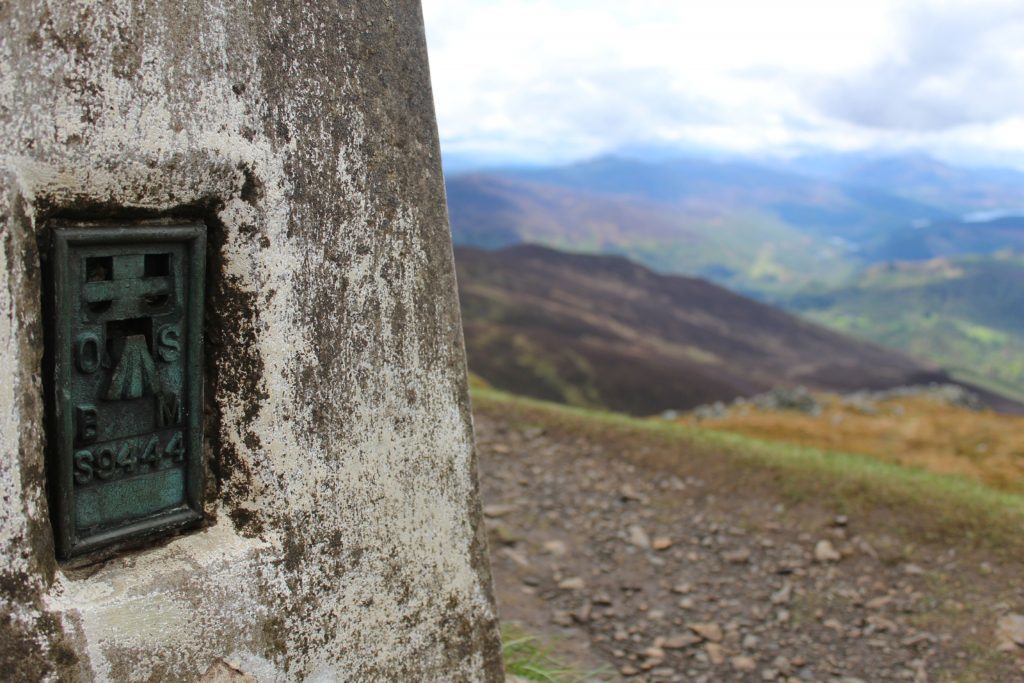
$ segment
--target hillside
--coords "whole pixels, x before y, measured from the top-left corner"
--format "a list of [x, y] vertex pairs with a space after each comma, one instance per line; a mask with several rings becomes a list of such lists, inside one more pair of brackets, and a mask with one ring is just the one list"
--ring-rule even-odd
[[871, 268], [841, 286], [821, 288], [778, 300], [785, 307], [836, 329], [895, 348], [942, 365], [957, 376], [1018, 397], [1024, 394], [1024, 300], [1024, 256], [1002, 255], [888, 264]]
[[945, 380], [944, 372], [895, 352], [847, 337], [699, 279], [660, 275], [623, 258], [568, 254], [534, 246], [520, 246], [494, 252], [457, 248], [456, 259], [470, 368], [493, 386], [520, 394], [585, 406], [601, 406], [642, 415], [759, 393], [773, 387], [803, 385], [816, 389], [847, 391]]

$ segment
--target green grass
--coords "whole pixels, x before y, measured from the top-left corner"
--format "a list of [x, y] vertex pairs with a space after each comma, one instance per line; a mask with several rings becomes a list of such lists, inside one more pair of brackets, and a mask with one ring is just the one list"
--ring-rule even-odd
[[954, 319], [952, 321], [962, 334], [972, 340], [981, 344], [992, 346], [1003, 345], [1009, 342], [1011, 337], [1007, 334], [995, 329], [963, 320]]
[[773, 297], [777, 303], [820, 324], [900, 350], [953, 371], [968, 367], [977, 377], [992, 381], [985, 387], [1004, 393], [998, 386], [1009, 386], [1014, 397], [1024, 390], [1024, 321], [1019, 314], [1024, 304], [1024, 261], [1018, 257], [998, 255], [959, 258], [946, 261], [894, 264], [869, 268], [838, 286], [819, 285]]
[[639, 419], [615, 413], [562, 406], [514, 396], [489, 389], [475, 389], [472, 395], [476, 411], [519, 424], [541, 426], [550, 432], [587, 439], [603, 445], [606, 451], [641, 464], [670, 470], [682, 475], [697, 474], [727, 494], [730, 489], [740, 495], [758, 490], [795, 504], [821, 505], [838, 513], [859, 515], [876, 528], [912, 540], [979, 547], [1006, 557], [1024, 557], [1024, 496], [998, 491], [973, 481], [899, 466], [866, 456], [763, 441], [749, 437], [712, 431], [656, 419]]
[[1005, 395], [1009, 392], [1018, 396], [1024, 385], [1024, 335], [1006, 332], [962, 318], [933, 314], [925, 314], [911, 310], [905, 312], [883, 311], [858, 315], [835, 308], [804, 313], [809, 319], [842, 332], [867, 339], [886, 346], [903, 350], [918, 358], [929, 360], [951, 371], [957, 371], [961, 368], [970, 368], [978, 381], [986, 380], [986, 387]]
[[582, 683], [591, 681], [596, 682], [604, 680], [600, 672], [583, 672], [561, 661], [552, 653], [552, 649], [535, 636], [529, 634], [515, 625], [505, 625], [502, 629], [503, 653], [506, 674], [530, 681], [545, 683]]

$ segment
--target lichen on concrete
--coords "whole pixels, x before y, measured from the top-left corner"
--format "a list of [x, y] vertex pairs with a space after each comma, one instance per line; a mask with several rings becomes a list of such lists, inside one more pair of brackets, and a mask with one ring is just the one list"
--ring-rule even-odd
[[[263, 0], [15, 0], [0, 6], [0, 351], [0, 597], [1, 677], [64, 680], [194, 680], [222, 660], [258, 680], [500, 680], [500, 655], [479, 515], [460, 326], [420, 10], [417, 2], [304, 3]], [[204, 528], [151, 547], [126, 550], [88, 567], [59, 567], [53, 558], [44, 477], [45, 423], [42, 304], [47, 221], [54, 218], [133, 221], [161, 217], [204, 219], [209, 231], [207, 362], [208, 506]]]

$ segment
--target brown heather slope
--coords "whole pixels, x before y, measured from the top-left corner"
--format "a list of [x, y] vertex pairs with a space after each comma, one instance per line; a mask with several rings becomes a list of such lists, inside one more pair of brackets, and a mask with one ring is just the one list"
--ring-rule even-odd
[[492, 386], [519, 394], [578, 405], [600, 406], [636, 414], [647, 414], [755, 394], [774, 387], [803, 385], [816, 390], [847, 391], [949, 380], [943, 371], [894, 351], [846, 337], [700, 279], [660, 275], [620, 257], [569, 254], [535, 246], [519, 246], [493, 252], [458, 247], [456, 258], [470, 368]]
[[923, 393], [878, 399], [855, 400], [825, 393], [816, 397], [821, 410], [810, 413], [795, 410], [767, 409], [751, 404], [733, 407], [700, 419], [692, 415], [682, 419], [712, 430], [732, 432], [761, 439], [827, 450], [865, 454], [883, 460], [942, 474], [951, 474], [980, 481], [997, 488], [1024, 493], [1024, 417], [974, 410], [943, 401]]
[[495, 387], [529, 396], [582, 405], [594, 405], [641, 415], [758, 393], [772, 387], [803, 385], [814, 389], [846, 391], [948, 380], [942, 371], [894, 351], [846, 337], [701, 280], [658, 274], [620, 257], [567, 254], [540, 247], [522, 245], [491, 253], [459, 247], [456, 254], [470, 369]]

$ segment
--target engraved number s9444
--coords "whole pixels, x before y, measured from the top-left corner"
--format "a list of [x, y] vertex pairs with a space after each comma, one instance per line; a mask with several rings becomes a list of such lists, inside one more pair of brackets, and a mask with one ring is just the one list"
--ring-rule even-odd
[[74, 455], [74, 478], [76, 485], [86, 485], [94, 480], [107, 481], [138, 471], [154, 470], [160, 467], [163, 462], [180, 463], [185, 460], [186, 452], [183, 437], [181, 431], [174, 431], [167, 443], [161, 446], [160, 437], [155, 435], [113, 443], [76, 451]]

